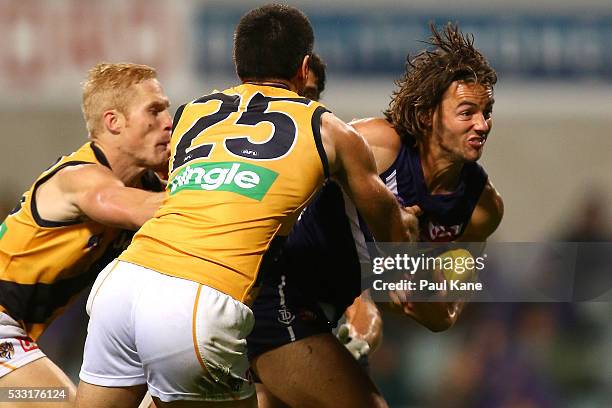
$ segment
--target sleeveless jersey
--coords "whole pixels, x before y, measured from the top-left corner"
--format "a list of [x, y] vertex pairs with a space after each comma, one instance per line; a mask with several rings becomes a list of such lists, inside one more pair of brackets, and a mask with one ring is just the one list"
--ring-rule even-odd
[[10, 214], [2, 225], [0, 235], [0, 309], [22, 323], [30, 336], [35, 340], [53, 319], [61, 313], [70, 300], [93, 281], [103, 265], [97, 262], [107, 250], [115, 247], [120, 231], [91, 221], [82, 221], [56, 222], [45, 220], [39, 215], [36, 200], [36, 192], [39, 186], [65, 167], [83, 164], [98, 164], [111, 168], [103, 152], [92, 142], [88, 142], [71, 155], [62, 157], [52, 166], [40, 175], [31, 188], [23, 194], [20, 203]]
[[181, 107], [176, 114], [171, 144], [171, 167], [167, 198], [152, 220], [148, 221], [135, 236], [131, 245], [119, 258], [166, 274], [195, 281], [216, 289], [248, 305], [254, 294], [252, 290], [262, 263], [267, 261], [279, 241], [273, 238], [287, 235], [301, 210], [318, 190], [327, 174], [327, 161], [320, 138], [320, 116], [325, 110], [321, 105], [282, 88], [245, 84], [205, 96]]
[[[327, 182], [314, 201], [307, 207], [294, 227], [283, 249], [283, 255], [270, 277], [268, 284], [276, 285], [277, 273], [287, 273], [296, 286], [303, 289], [303, 293], [312, 293], [320, 301], [332, 304], [340, 315], [361, 292], [360, 271], [360, 261], [370, 259], [366, 243], [374, 240], [351, 200], [335, 182]], [[455, 241], [464, 231], [483, 190], [488, 178], [483, 168], [476, 163], [466, 163], [463, 168], [457, 188], [452, 193], [442, 195], [430, 194], [427, 189], [414, 139], [408, 137], [403, 141], [394, 163], [379, 176], [404, 206], [419, 205], [423, 212], [419, 219], [421, 241]]]

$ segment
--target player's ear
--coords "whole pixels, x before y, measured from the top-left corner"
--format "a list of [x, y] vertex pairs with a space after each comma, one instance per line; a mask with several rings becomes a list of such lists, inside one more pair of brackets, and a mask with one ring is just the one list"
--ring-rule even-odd
[[125, 119], [123, 115], [115, 109], [111, 109], [103, 112], [102, 117], [104, 127], [109, 133], [114, 134], [119, 134], [124, 126]]
[[299, 77], [304, 81], [304, 83], [307, 81], [309, 72], [310, 59], [310, 55], [305, 55], [302, 61], [299, 72], [298, 73]]
[[295, 87], [296, 87], [296, 91], [299, 95], [303, 95], [304, 88], [305, 88], [308, 77], [310, 55], [305, 55], [295, 75], [291, 80]]

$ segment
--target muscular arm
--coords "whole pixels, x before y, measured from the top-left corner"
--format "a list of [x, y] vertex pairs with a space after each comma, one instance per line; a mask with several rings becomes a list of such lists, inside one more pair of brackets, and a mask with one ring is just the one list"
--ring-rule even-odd
[[90, 219], [99, 223], [113, 227], [136, 230], [146, 221], [152, 217], [164, 198], [164, 193], [154, 193], [134, 188], [126, 187], [110, 170], [103, 166], [95, 164], [88, 164], [68, 167], [60, 171], [49, 180], [39, 187], [36, 194], [37, 208], [40, 216], [47, 221], [63, 222], [86, 219]]
[[464, 232], [459, 239], [459, 241], [468, 242], [484, 242], [498, 227], [503, 217], [504, 209], [503, 201], [500, 195], [489, 180], [487, 181], [476, 207], [473, 212], [469, 223]]
[[401, 208], [396, 199], [379, 178], [372, 152], [366, 142], [354, 129], [343, 122], [330, 113], [322, 114], [321, 131], [323, 143], [330, 166], [330, 173], [339, 183], [351, 198], [377, 240], [382, 242], [397, 241], [415, 241], [418, 236], [418, 223], [413, 210]]
[[[342, 153], [350, 148], [350, 153], [345, 155], [340, 159], [348, 161], [348, 165], [359, 164], [358, 159], [363, 164], [367, 164], [367, 175], [370, 185], [362, 184], [363, 176], [358, 176], [360, 169], [349, 168], [337, 178], [347, 191], [346, 184], [357, 189], [351, 197], [355, 200], [355, 194], [363, 194], [366, 204], [368, 191], [358, 190], [369, 188], [382, 190], [385, 194], [384, 202], [387, 207], [398, 207], [397, 201], [382, 182], [378, 174], [388, 168], [394, 160], [401, 143], [396, 133], [384, 119], [377, 118], [352, 122], [351, 126], [358, 132], [363, 132], [363, 140], [360, 136], [357, 141], [357, 147], [364, 150], [362, 159], [357, 158], [354, 151], [356, 142], [347, 137], [345, 143], [341, 143], [334, 148]], [[363, 293], [346, 311], [346, 324], [348, 328], [348, 334], [353, 341], [356, 339], [367, 342], [370, 351], [376, 350], [382, 340], [382, 320], [379, 310], [370, 297], [368, 293]], [[418, 236], [418, 226], [415, 219], [410, 226], [410, 240], [416, 240]], [[399, 241], [399, 239], [391, 237], [382, 239], [374, 232], [375, 237], [379, 240]], [[369, 227], [373, 230], [372, 221], [366, 218]], [[351, 171], [356, 175], [350, 178], [345, 175]], [[354, 201], [362, 215], [365, 215], [362, 208]], [[364, 144], [372, 149], [363, 149]], [[350, 343], [346, 346], [351, 349]], [[382, 209], [383, 215], [386, 210]], [[396, 225], [400, 223], [392, 222]]]

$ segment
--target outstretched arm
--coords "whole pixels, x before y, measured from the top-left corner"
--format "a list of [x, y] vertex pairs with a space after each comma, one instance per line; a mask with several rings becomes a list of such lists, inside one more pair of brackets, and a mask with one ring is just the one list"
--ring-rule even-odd
[[324, 147], [327, 155], [331, 173], [350, 197], [375, 237], [379, 242], [388, 242], [415, 241], [418, 237], [418, 221], [414, 213], [415, 209], [406, 209], [400, 206], [392, 193], [387, 188], [378, 176], [372, 152], [363, 138], [354, 129], [343, 122], [330, 113], [322, 114], [321, 133]]
[[154, 193], [139, 189], [127, 187], [106, 167], [95, 164], [80, 165], [68, 167], [60, 171], [38, 189], [36, 198], [38, 210], [41, 217], [46, 220], [60, 222], [88, 219], [113, 227], [135, 230], [152, 217], [163, 200], [165, 193]]

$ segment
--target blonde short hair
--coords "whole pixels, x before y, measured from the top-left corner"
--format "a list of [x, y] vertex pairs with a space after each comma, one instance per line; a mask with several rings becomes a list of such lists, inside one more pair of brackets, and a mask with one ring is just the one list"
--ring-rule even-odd
[[150, 79], [157, 79], [157, 73], [154, 68], [144, 65], [129, 63], [99, 63], [89, 70], [87, 78], [82, 84], [83, 93], [82, 98], [82, 111], [90, 137], [94, 137], [101, 129], [102, 113], [109, 109], [116, 109], [122, 113], [127, 115], [127, 108], [133, 96], [133, 92], [130, 88], [134, 85]]

